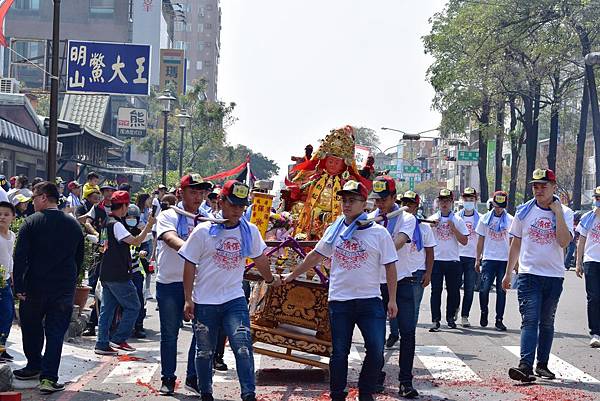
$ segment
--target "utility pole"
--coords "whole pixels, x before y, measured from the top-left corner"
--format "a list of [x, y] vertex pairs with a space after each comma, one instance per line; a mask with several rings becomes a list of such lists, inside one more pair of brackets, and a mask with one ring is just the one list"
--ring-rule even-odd
[[53, 0], [54, 4], [53, 21], [52, 50], [51, 90], [50, 99], [50, 115], [48, 139], [47, 172], [47, 177], [48, 181], [54, 182], [56, 178], [57, 162], [57, 155], [58, 115], [58, 96], [60, 75], [59, 68], [59, 54], [60, 40], [59, 36], [60, 20], [60, 12], [61, 0]]

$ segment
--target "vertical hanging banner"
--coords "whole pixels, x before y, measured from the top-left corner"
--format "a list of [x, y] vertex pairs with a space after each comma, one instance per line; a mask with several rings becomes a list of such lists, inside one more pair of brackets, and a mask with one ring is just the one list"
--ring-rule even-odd
[[264, 240], [269, 222], [270, 214], [274, 196], [272, 195], [257, 192], [253, 192], [253, 202], [251, 219], [251, 223], [255, 224], [259, 230]]
[[370, 148], [365, 146], [359, 145], [355, 145], [355, 160], [356, 164], [359, 169], [364, 167], [367, 161], [367, 158], [370, 156], [371, 152]]
[[104, 42], [76, 41], [68, 41], [67, 68], [67, 92], [76, 93], [100, 93], [126, 95], [148, 96], [150, 88], [149, 82], [151, 45], [128, 44]]
[[160, 49], [160, 90], [163, 91], [169, 86], [175, 86], [176, 88], [177, 95], [183, 94], [185, 89], [185, 53], [183, 49]]

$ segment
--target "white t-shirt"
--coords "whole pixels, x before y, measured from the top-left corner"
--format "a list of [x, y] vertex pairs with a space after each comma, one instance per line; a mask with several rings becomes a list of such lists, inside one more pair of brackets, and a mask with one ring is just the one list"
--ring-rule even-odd
[[115, 239], [119, 242], [120, 242], [127, 237], [132, 235], [125, 227], [121, 222], [117, 221], [113, 226], [113, 232]]
[[8, 239], [1, 235], [0, 236], [0, 265], [4, 266], [4, 275], [3, 279], [6, 280], [10, 278], [10, 274], [13, 270], [13, 257], [14, 245], [16, 236], [13, 232], [9, 230], [8, 233]]
[[[477, 227], [476, 230], [479, 235], [485, 237], [484, 242], [483, 256], [482, 260], [508, 261], [510, 242], [509, 230], [513, 221], [513, 216], [506, 212], [507, 219], [507, 227], [498, 233], [493, 227], [497, 227], [500, 221], [500, 217], [493, 215], [490, 225], [491, 227], [483, 223], [483, 218], [481, 218]], [[493, 211], [489, 213], [494, 213]]]
[[67, 199], [67, 207], [74, 208], [76, 208], [82, 205], [82, 202], [80, 198], [74, 194], [72, 193], [70, 193]]
[[590, 230], [586, 230], [580, 223], [575, 230], [580, 233], [582, 237], [586, 237], [583, 262], [600, 262], [600, 218], [596, 215], [591, 225]]
[[[519, 273], [525, 273], [543, 276], [564, 278], [564, 251], [558, 243], [556, 239], [556, 230], [553, 223], [554, 213], [549, 209], [542, 209], [535, 204], [532, 209], [522, 222], [516, 215], [510, 229], [510, 234], [522, 240], [519, 259]], [[563, 211], [568, 229], [573, 235], [573, 211], [562, 204]]]
[[[428, 218], [431, 220], [439, 220], [437, 226], [431, 228], [438, 245], [434, 249], [434, 260], [439, 261], [459, 261], [459, 244], [449, 225], [448, 217], [441, 217], [439, 212]], [[464, 235], [468, 235], [469, 232], [463, 220], [454, 213], [454, 223], [458, 231]]]
[[[184, 260], [178, 254], [176, 250], [168, 246], [164, 241], [160, 240], [163, 234], [173, 231], [177, 234], [177, 226], [179, 215], [172, 209], [168, 209], [160, 213], [157, 218], [156, 228], [158, 241], [157, 242], [157, 274], [156, 281], [163, 284], [167, 284], [183, 281], [183, 274]], [[194, 229], [194, 219], [185, 217], [187, 224], [187, 228], [188, 236]]]
[[[423, 248], [419, 252], [414, 241], [406, 244], [400, 249], [398, 253], [398, 259], [397, 266], [401, 264], [405, 265], [412, 274], [418, 270], [426, 270], [425, 261], [425, 252], [424, 248], [429, 248], [437, 246], [437, 241], [434, 236], [430, 225], [426, 223], [419, 223]], [[412, 233], [411, 235], [411, 242], [412, 240]]]
[[0, 201], [7, 202], [9, 202], [8, 195], [7, 197], [7, 192], [3, 189], [5, 188], [0, 187]]
[[[404, 212], [397, 217], [397, 219], [392, 236], [394, 242], [400, 233], [402, 233], [406, 235], [409, 239], [405, 245], [397, 251], [398, 259], [396, 264], [397, 280], [399, 281], [404, 278], [412, 275], [412, 274], [404, 260], [400, 258], [400, 253], [403, 249], [408, 247], [416, 224], [416, 218], [410, 213]], [[380, 278], [380, 283], [383, 284], [387, 283], [385, 269], [383, 269]], [[376, 217], [376, 211], [369, 214], [369, 218], [373, 218]]]
[[[380, 284], [381, 270], [385, 270], [384, 264], [397, 262], [397, 254], [391, 236], [383, 226], [376, 224], [367, 227], [356, 229], [351, 238], [345, 241], [339, 235], [331, 245], [322, 240], [317, 243], [315, 250], [324, 257], [331, 258], [331, 265], [329, 291], [329, 301], [344, 301], [356, 299], [364, 299], [377, 297], [381, 298]], [[331, 225], [326, 232], [332, 227]]]
[[[221, 229], [214, 237], [208, 233], [213, 223], [208, 222], [197, 225], [186, 242], [179, 251], [180, 256], [197, 265], [192, 296], [194, 303], [201, 304], [219, 305], [244, 296], [242, 285], [245, 268], [245, 259], [242, 255], [242, 239], [239, 225], [234, 227]], [[256, 258], [262, 255], [266, 247], [258, 228], [249, 222], [251, 234], [250, 258]]]
[[[468, 241], [467, 245], [463, 245], [459, 244], [459, 256], [464, 257], [476, 258], [476, 252], [477, 244], [479, 237], [476, 231], [477, 224], [475, 219], [475, 215], [470, 216], [466, 216], [466, 215], [460, 218], [464, 221], [469, 233], [468, 236]], [[475, 211], [480, 219], [477, 219], [481, 221], [482, 215]]]
[[[155, 216], [158, 217], [160, 212], [161, 212], [161, 207], [160, 200], [156, 197], [155, 196], [152, 200], [152, 205], [153, 207], [156, 206], [156, 209]], [[157, 228], [158, 220], [153, 226], [151, 230], [153, 232], [157, 232]]]

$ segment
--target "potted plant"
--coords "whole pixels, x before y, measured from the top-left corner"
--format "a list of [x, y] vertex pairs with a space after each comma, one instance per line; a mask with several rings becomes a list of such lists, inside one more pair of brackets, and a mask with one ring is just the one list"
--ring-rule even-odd
[[78, 276], [75, 291], [73, 304], [79, 307], [80, 312], [84, 308], [85, 308], [90, 292], [92, 289], [90, 286], [84, 285], [84, 281], [86, 273], [92, 266], [94, 262], [94, 253], [93, 246], [92, 242], [85, 240], [84, 243], [84, 258], [83, 263]]

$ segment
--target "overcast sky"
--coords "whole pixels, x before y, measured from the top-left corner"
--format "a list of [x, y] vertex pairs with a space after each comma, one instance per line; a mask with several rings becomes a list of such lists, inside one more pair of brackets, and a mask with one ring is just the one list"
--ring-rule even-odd
[[393, 127], [409, 132], [416, 132], [434, 128], [439, 124], [440, 114], [431, 110], [432, 89], [425, 79], [426, 70], [431, 60], [424, 54], [421, 36], [429, 32], [428, 18], [443, 8], [445, 0], [361, 0], [221, 0], [222, 13], [221, 56], [219, 71], [218, 94], [220, 100], [237, 102], [235, 113], [238, 120], [228, 131], [229, 142], [246, 145], [276, 161], [284, 173], [291, 155], [301, 156], [306, 144], [318, 145], [317, 141], [325, 136], [330, 129], [348, 124], [376, 129], [382, 141], [382, 148], [395, 145], [400, 135], [379, 130], [383, 126]]

